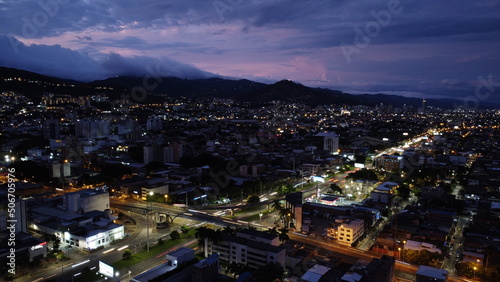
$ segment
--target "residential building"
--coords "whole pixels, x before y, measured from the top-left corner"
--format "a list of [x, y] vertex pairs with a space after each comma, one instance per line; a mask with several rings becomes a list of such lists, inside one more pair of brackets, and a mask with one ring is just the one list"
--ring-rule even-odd
[[404, 161], [403, 156], [389, 155], [382, 155], [382, 156], [375, 158], [374, 165], [374, 167], [388, 171], [393, 172], [403, 168], [404, 166]]
[[445, 270], [423, 265], [420, 265], [416, 273], [416, 282], [444, 282], [448, 280], [448, 271]]
[[[273, 245], [276, 239], [270, 239], [270, 233], [259, 231], [254, 231], [254, 236], [249, 237], [248, 232], [246, 231], [236, 233], [236, 235], [223, 234], [219, 242], [213, 242], [207, 239], [205, 241], [205, 256], [207, 257], [213, 254], [218, 254], [221, 261], [228, 263], [238, 263], [246, 265], [254, 269], [258, 268], [269, 263], [275, 263], [284, 266], [285, 264], [285, 248], [283, 245], [277, 246]], [[277, 238], [278, 236], [271, 235]], [[266, 241], [272, 243], [265, 243]]]
[[355, 220], [348, 222], [344, 223], [338, 227], [338, 243], [350, 246], [355, 242], [363, 235], [364, 231], [364, 221], [360, 219], [355, 219]]
[[319, 282], [324, 275], [329, 271], [331, 270], [329, 269], [331, 268], [317, 264], [310, 269], [301, 277], [301, 281], [306, 282]]

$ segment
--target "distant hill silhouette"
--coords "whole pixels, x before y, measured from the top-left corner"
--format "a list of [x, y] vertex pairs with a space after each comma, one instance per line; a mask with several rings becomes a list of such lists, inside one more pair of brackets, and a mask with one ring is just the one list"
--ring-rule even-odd
[[[423, 100], [419, 98], [409, 98], [395, 95], [373, 94], [354, 95], [335, 90], [308, 87], [289, 80], [284, 80], [271, 84], [266, 84], [243, 79], [238, 80], [219, 78], [197, 79], [184, 79], [173, 77], [162, 77], [158, 78], [150, 78], [145, 82], [151, 86], [149, 92], [153, 94], [162, 94], [173, 97], [209, 98], [214, 97], [246, 102], [256, 105], [260, 105], [279, 100], [288, 103], [301, 103], [313, 107], [320, 105], [360, 105], [373, 106], [383, 104], [387, 106], [401, 107], [405, 104], [417, 108], [421, 106]], [[36, 100], [40, 98], [44, 93], [50, 92], [58, 94], [81, 95], [91, 95], [97, 93], [107, 93], [113, 98], [117, 98], [122, 94], [130, 94], [131, 89], [138, 86], [145, 87], [143, 77], [121, 76], [87, 83], [42, 75], [27, 71], [10, 68], [0, 67], [0, 90], [5, 91], [16, 91]], [[445, 99], [427, 99], [428, 106], [450, 109], [461, 103], [457, 100]], [[145, 102], [157, 101], [161, 98], [150, 94]], [[500, 105], [484, 103], [480, 106], [492, 108], [500, 108]]]

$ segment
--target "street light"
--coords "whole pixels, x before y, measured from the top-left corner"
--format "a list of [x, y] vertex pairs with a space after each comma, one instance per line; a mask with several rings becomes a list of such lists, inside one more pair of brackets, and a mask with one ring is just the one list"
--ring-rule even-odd
[[475, 265], [473, 268], [474, 272], [474, 276], [473, 279], [475, 279], [475, 273], [477, 269], [477, 268]]
[[405, 260], [404, 256], [405, 254], [404, 250], [405, 246], [406, 242], [407, 244], [406, 240], [403, 240], [403, 244], [402, 255], [403, 253], [402, 259], [403, 257], [402, 261], [404, 262]]
[[262, 218], [263, 214], [261, 211], [259, 214], [261, 228], [262, 231]]
[[[150, 246], [149, 225], [149, 201], [147, 204], [146, 214], [147, 230], [147, 252], [151, 251], [150, 250]], [[154, 194], [151, 190], [149, 193], [149, 196], [153, 196]], [[151, 203], [151, 210], [152, 208], [152, 201]]]

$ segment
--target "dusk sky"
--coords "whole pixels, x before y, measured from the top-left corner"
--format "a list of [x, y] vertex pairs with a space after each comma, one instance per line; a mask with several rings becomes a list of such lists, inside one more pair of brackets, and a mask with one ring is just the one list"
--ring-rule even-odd
[[302, 1], [292, 0], [144, 0], [140, 1], [124, 0], [43, 0], [39, 1], [0, 0], [0, 66], [18, 68], [61, 77], [87, 81], [125, 74], [144, 75], [150, 67], [161, 74], [189, 78], [199, 78], [217, 76], [249, 79], [269, 83], [284, 79], [290, 79], [308, 86], [331, 88], [351, 93], [382, 93], [418, 97], [466, 97], [476, 95], [476, 87], [489, 81], [489, 97], [481, 96], [481, 101], [500, 101], [500, 0], [417, 1], [321, 0]]

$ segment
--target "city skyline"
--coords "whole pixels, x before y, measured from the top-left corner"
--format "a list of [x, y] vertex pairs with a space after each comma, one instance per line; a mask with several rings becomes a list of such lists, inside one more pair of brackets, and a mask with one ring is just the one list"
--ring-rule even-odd
[[[350, 2], [310, 1], [297, 3], [288, 1], [170, 1], [165, 3], [157, 1], [119, 3], [58, 1], [39, 2], [41, 3], [3, 1], [0, 5], [1, 14], [0, 43], [3, 51], [0, 57], [0, 65], [83, 81], [102, 79], [117, 75], [147, 75], [148, 67], [163, 75], [185, 78], [204, 78], [216, 76], [248, 79], [269, 83], [284, 79], [290, 79], [309, 86], [336, 89], [353, 94], [380, 93], [422, 98], [448, 98], [465, 99], [476, 96], [477, 87], [485, 87], [491, 94], [500, 80], [495, 67], [499, 60], [499, 18], [497, 14], [499, 4], [494, 1], [459, 2], [456, 6], [443, 3], [422, 3], [414, 1], [392, 1], [373, 3], [366, 1]], [[499, 100], [495, 95], [485, 97], [483, 88], [479, 95], [484, 101], [495, 102]]]

